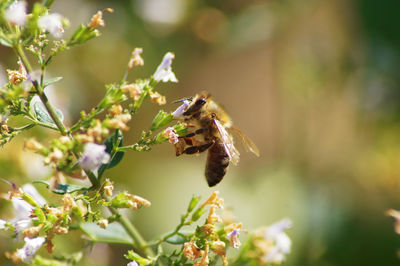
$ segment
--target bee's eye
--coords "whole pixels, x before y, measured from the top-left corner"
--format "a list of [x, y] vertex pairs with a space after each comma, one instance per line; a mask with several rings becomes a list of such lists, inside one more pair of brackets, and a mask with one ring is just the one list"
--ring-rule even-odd
[[201, 106], [205, 104], [206, 102], [206, 100], [204, 99], [200, 99], [196, 101], [195, 104], [197, 106]]

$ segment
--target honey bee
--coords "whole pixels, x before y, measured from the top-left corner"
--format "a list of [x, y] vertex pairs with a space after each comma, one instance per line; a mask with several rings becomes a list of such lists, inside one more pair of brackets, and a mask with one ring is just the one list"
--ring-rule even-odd
[[240, 154], [234, 144], [232, 136], [228, 131], [234, 131], [242, 141], [247, 151], [250, 151], [259, 157], [259, 151], [256, 145], [244, 134], [232, 124], [232, 121], [224, 109], [211, 99], [211, 95], [205, 91], [192, 97], [177, 101], [184, 103], [173, 113], [174, 117], [182, 119], [187, 125], [189, 132], [186, 136], [180, 137], [178, 142], [175, 147], [177, 157], [182, 154], [197, 154], [208, 150], [207, 160], [205, 170], [205, 175], [208, 185], [212, 187], [218, 184], [224, 178], [229, 162], [237, 166]]

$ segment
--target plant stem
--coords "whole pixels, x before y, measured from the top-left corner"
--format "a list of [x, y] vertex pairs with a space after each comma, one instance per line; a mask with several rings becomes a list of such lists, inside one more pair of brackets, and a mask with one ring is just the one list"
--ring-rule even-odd
[[[61, 120], [56, 113], [54, 108], [49, 102], [47, 97], [44, 92], [43, 88], [40, 86], [36, 80], [35, 81], [31, 81], [36, 90], [38, 95], [45, 106], [47, 111], [59, 130], [62, 135], [67, 135], [67, 130], [63, 124]], [[16, 44], [14, 47], [15, 52], [17, 53], [25, 67], [27, 71], [28, 75], [32, 72], [32, 68], [20, 44]]]
[[151, 257], [155, 257], [155, 255], [152, 249], [148, 247], [148, 244], [134, 226], [126, 217], [122, 216], [120, 212], [116, 209], [112, 207], [108, 207], [112, 214], [119, 218], [118, 219], [119, 223], [123, 226], [127, 233], [131, 236], [135, 243], [138, 249], [148, 256]]

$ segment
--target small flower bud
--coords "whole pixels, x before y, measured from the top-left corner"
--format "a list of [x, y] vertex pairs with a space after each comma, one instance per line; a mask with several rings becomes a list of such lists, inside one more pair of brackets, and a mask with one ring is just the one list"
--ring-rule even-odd
[[119, 115], [122, 114], [123, 110], [122, 106], [118, 104], [114, 104], [111, 108], [110, 110], [110, 114], [113, 116]]
[[219, 191], [214, 191], [208, 199], [202, 205], [202, 207], [205, 207], [207, 205], [216, 205], [217, 207], [222, 209], [224, 204], [224, 200], [218, 197], [219, 193]]
[[103, 220], [99, 220], [97, 223], [101, 228], [106, 229], [108, 225], [108, 223], [109, 223], [107, 219], [101, 219]]
[[65, 144], [69, 142], [70, 140], [70, 138], [66, 136], [62, 136], [59, 138], [60, 142], [60, 143]]
[[125, 130], [125, 131], [129, 130], [129, 128], [124, 121], [128, 117], [123, 117], [122, 115], [118, 115], [112, 119], [106, 121], [107, 126], [118, 129]]
[[24, 142], [24, 149], [27, 149], [35, 151], [39, 151], [43, 149], [45, 147], [35, 139], [33, 138], [30, 139]]
[[154, 131], [166, 125], [172, 121], [173, 119], [172, 115], [162, 110], [158, 111], [160, 112], [154, 117], [150, 130]]
[[128, 64], [128, 70], [132, 69], [135, 66], [142, 66], [144, 65], [144, 61], [141, 55], [143, 51], [143, 49], [141, 48], [135, 48], [133, 52], [132, 53], [130, 60]]
[[211, 244], [211, 248], [217, 255], [222, 256], [226, 254], [225, 243], [225, 242], [218, 240], [219, 241], [215, 241]]
[[89, 24], [90, 29], [91, 28], [95, 28], [99, 26], [105, 27], [105, 23], [102, 17], [103, 14], [102, 11], [98, 11], [95, 15], [92, 16], [91, 21]]
[[133, 83], [130, 84], [126, 85], [125, 85], [121, 87], [122, 91], [127, 92], [129, 92], [131, 98], [135, 101], [137, 101], [140, 97], [143, 91], [137, 84]]
[[22, 74], [18, 71], [12, 70], [7, 70], [7, 71], [9, 82], [15, 85], [16, 85], [20, 84], [24, 79], [25, 81], [27, 77]]
[[168, 137], [169, 143], [173, 144], [177, 144], [179, 140], [179, 135], [178, 135], [173, 127], [168, 127], [163, 133], [163, 137], [164, 135], [167, 139]]
[[45, 205], [45, 209], [48, 214], [51, 214], [57, 217], [61, 217], [63, 216], [63, 212], [60, 209], [52, 207], [46, 206]]
[[201, 256], [201, 251], [196, 245], [192, 239], [190, 242], [186, 242], [184, 245], [184, 248], [183, 253], [185, 257], [192, 261], [196, 259]]
[[89, 135], [83, 134], [76, 134], [75, 137], [76, 140], [83, 143], [89, 143], [94, 142], [94, 137]]
[[101, 121], [97, 119], [94, 120], [95, 126], [88, 129], [87, 134], [89, 136], [93, 139], [97, 141], [97, 142], [101, 142], [102, 140], [103, 135], [107, 135], [107, 129], [103, 128], [102, 125]]
[[206, 237], [207, 237], [214, 234], [216, 232], [216, 228], [214, 224], [206, 223], [208, 224], [206, 224], [201, 227], [200, 226], [200, 230], [204, 232]]
[[196, 206], [200, 200], [200, 197], [196, 196], [193, 196], [190, 202], [188, 207], [187, 212], [189, 212], [193, 211]]
[[200, 219], [200, 218], [205, 212], [204, 208], [199, 207], [201, 208], [197, 208], [193, 214], [192, 213], [191, 221], [195, 222], [196, 221], [199, 219]]
[[49, 161], [55, 163], [59, 162], [63, 157], [64, 155], [62, 151], [57, 148], [54, 148], [53, 150], [48, 156]]
[[165, 105], [166, 103], [166, 98], [167, 97], [163, 96], [157, 92], [154, 92], [150, 91], [149, 94], [152, 102], [155, 103], [159, 104], [160, 105]]
[[216, 223], [222, 223], [222, 219], [216, 214], [216, 206], [214, 205], [212, 205], [209, 210], [209, 215], [207, 219], [207, 223], [211, 224]]
[[108, 180], [104, 186], [104, 192], [106, 195], [107, 196], [111, 197], [113, 192], [114, 187], [111, 182], [108, 182]]
[[62, 199], [63, 207], [64, 212], [65, 211], [69, 211], [76, 207], [77, 206], [75, 201], [71, 195], [72, 194], [67, 193], [65, 194], [64, 195]]
[[26, 237], [33, 238], [37, 236], [38, 236], [38, 235], [40, 231], [43, 226], [43, 224], [40, 224], [40, 225], [33, 227], [28, 228], [23, 231], [23, 235]]
[[147, 207], [151, 206], [151, 202], [146, 199], [143, 198], [139, 196], [135, 195], [134, 197], [134, 201], [138, 203], [139, 204], [143, 205]]
[[56, 225], [53, 230], [54, 230], [54, 233], [59, 235], [62, 234], [66, 234], [68, 233], [68, 229], [67, 227], [59, 226], [61, 225]]

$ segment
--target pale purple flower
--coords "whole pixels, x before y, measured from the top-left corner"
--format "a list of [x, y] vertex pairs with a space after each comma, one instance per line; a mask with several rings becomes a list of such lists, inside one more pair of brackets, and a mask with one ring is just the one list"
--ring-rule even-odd
[[106, 146], [93, 143], [87, 143], [84, 148], [84, 150], [82, 156], [79, 161], [80, 164], [83, 169], [93, 171], [91, 172], [96, 172], [101, 165], [104, 164], [108, 163], [110, 159], [110, 155], [106, 152]]
[[158, 67], [156, 71], [153, 75], [153, 77], [156, 81], [161, 82], [159, 81], [167, 82], [169, 81], [174, 82], [178, 82], [174, 73], [172, 70], [171, 65], [172, 65], [172, 61], [175, 57], [174, 53], [169, 52], [165, 54], [161, 63]]
[[231, 232], [227, 234], [227, 236], [229, 239], [232, 246], [237, 249], [238, 248], [239, 248], [241, 244], [238, 238], [240, 233], [241, 228], [236, 228], [231, 231]]
[[139, 265], [136, 261], [132, 261], [128, 263], [127, 266], [139, 266]]
[[279, 221], [268, 227], [264, 235], [265, 239], [275, 244], [265, 256], [264, 259], [267, 263], [281, 263], [284, 259], [286, 254], [290, 253], [291, 245], [291, 241], [284, 231], [292, 226], [292, 221], [286, 218]]
[[26, 21], [26, 15], [27, 5], [25, 1], [14, 1], [5, 11], [4, 16], [11, 24], [21, 26], [25, 25]]
[[189, 106], [189, 102], [188, 100], [184, 100], [182, 105], [179, 106], [172, 114], [174, 118], [178, 118], [182, 117], [184, 112], [185, 112], [187, 107]]
[[38, 25], [43, 31], [47, 31], [56, 38], [61, 38], [64, 32], [63, 26], [61, 21], [62, 17], [60, 14], [55, 13], [47, 15], [38, 18]]
[[32, 261], [37, 251], [38, 251], [45, 241], [45, 237], [38, 237], [30, 239], [31, 238], [25, 237], [24, 239], [25, 243], [24, 247], [16, 251], [16, 254], [23, 262], [27, 263], [32, 264]]

